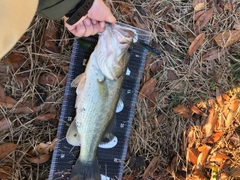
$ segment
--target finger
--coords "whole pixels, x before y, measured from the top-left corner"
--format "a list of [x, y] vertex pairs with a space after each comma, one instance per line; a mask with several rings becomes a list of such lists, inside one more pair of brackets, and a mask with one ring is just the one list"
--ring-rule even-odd
[[83, 22], [79, 22], [79, 23], [74, 30], [75, 31], [71, 31], [75, 36], [80, 37], [84, 36], [84, 35], [86, 31], [85, 24], [84, 26]]
[[93, 26], [92, 21], [88, 18], [86, 18], [83, 22], [85, 26], [86, 30], [85, 31], [84, 36], [87, 37], [91, 35], [92, 35], [92, 34], [94, 30], [92, 29], [94, 29]]

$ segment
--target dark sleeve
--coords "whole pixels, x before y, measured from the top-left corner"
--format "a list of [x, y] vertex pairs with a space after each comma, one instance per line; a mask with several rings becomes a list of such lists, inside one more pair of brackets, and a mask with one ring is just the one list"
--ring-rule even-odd
[[81, 0], [39, 0], [39, 3], [37, 13], [38, 14], [43, 17], [54, 20], [57, 20], [61, 18], [70, 11], [75, 8], [75, 6], [81, 2]]

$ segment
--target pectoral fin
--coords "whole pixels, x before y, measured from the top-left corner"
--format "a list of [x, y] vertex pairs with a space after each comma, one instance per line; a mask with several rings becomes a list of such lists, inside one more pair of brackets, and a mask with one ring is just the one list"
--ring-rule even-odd
[[85, 82], [85, 73], [83, 73], [81, 74], [74, 79], [71, 84], [71, 87], [78, 87], [79, 83], [83, 82], [84, 80]]
[[66, 139], [68, 143], [74, 146], [80, 146], [81, 142], [80, 144], [80, 136], [77, 130], [76, 123], [76, 118], [75, 118], [69, 127], [69, 128], [66, 135]]

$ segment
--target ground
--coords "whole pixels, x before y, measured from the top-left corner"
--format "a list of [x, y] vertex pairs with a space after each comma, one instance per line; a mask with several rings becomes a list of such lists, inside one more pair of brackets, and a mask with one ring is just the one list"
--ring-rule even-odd
[[[127, 156], [124, 171], [124, 180], [141, 179], [240, 179], [240, 173], [240, 149], [240, 40], [240, 2], [236, 0], [152, 0], [114, 1], [108, 0], [107, 3], [117, 20], [152, 32], [150, 45], [160, 51], [162, 55], [157, 55], [149, 52], [147, 56], [146, 65], [136, 106]], [[51, 161], [51, 156], [55, 141], [57, 125], [59, 118], [73, 40], [73, 36], [64, 28], [62, 21], [50, 21], [36, 16], [26, 33], [0, 63], [0, 108], [0, 179], [47, 179]]]

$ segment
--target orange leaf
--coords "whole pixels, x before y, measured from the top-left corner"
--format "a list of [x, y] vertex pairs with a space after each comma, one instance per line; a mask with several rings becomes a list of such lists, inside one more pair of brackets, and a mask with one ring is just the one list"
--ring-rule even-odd
[[214, 39], [218, 46], [223, 47], [228, 47], [235, 43], [236, 42], [240, 39], [240, 30], [229, 30], [229, 31], [221, 33], [214, 37]]
[[233, 11], [233, 7], [231, 3], [227, 2], [224, 6], [224, 10], [227, 11], [232, 12]]
[[187, 150], [187, 160], [189, 161], [194, 165], [198, 164], [197, 163], [197, 159], [199, 155], [199, 153], [197, 149], [190, 147], [188, 147]]
[[224, 161], [227, 159], [229, 159], [229, 157], [227, 155], [218, 153], [219, 154], [212, 155], [210, 159], [211, 162], [216, 162], [220, 164], [225, 162]]
[[9, 122], [7, 118], [4, 118], [0, 120], [0, 132], [8, 129], [12, 126], [12, 123], [10, 121]]
[[217, 48], [213, 49], [212, 49], [207, 52], [208, 53], [203, 54], [203, 56], [202, 60], [214, 60], [219, 58], [227, 52], [227, 49], [224, 49], [220, 50]]
[[211, 8], [211, 9], [202, 14], [197, 20], [193, 28], [196, 33], [197, 34], [201, 33], [200, 32], [210, 20], [212, 18], [213, 14], [213, 8]]
[[42, 155], [38, 156], [40, 157], [30, 157], [32, 158], [28, 157], [26, 159], [32, 163], [38, 164], [42, 164], [46, 162], [50, 159], [51, 155], [49, 154], [44, 154]]
[[150, 163], [144, 172], [143, 176], [141, 177], [144, 179], [146, 179], [153, 174], [157, 167], [160, 161], [160, 156], [155, 156]]
[[141, 89], [139, 93], [138, 98], [139, 100], [145, 98], [145, 97], [149, 97], [151, 95], [155, 88], [157, 80], [156, 82], [156, 78], [152, 78], [146, 82]]
[[202, 169], [205, 163], [208, 156], [209, 150], [210, 152], [211, 147], [206, 145], [204, 145], [200, 147], [199, 146], [198, 151], [199, 151], [201, 152], [199, 156], [198, 155], [197, 164], [198, 169]]
[[200, 110], [197, 106], [193, 105], [191, 108], [191, 111], [196, 114], [206, 116], [208, 116]]
[[204, 1], [205, 0], [193, 0], [193, 4], [192, 2], [193, 7], [200, 3]]
[[216, 91], [216, 100], [221, 108], [222, 106], [223, 108], [224, 103], [223, 102], [222, 96], [221, 96], [219, 88], [217, 88]]
[[195, 5], [194, 8], [195, 11], [199, 11], [205, 9], [206, 4], [205, 0], [204, 2], [201, 2]]
[[205, 125], [204, 127], [205, 133], [205, 137], [208, 137], [212, 135], [214, 128], [215, 127], [218, 115], [218, 112], [213, 109], [215, 108], [210, 108], [209, 111], [210, 113], [208, 117], [208, 121]]
[[203, 42], [205, 37], [205, 33], [202, 33], [200, 34], [194, 39], [189, 48], [187, 53], [187, 57], [185, 58], [187, 58], [193, 54], [200, 46], [200, 44], [201, 46]]
[[192, 116], [191, 117], [191, 112], [188, 108], [183, 105], [178, 105], [177, 107], [173, 108], [173, 111], [179, 115], [185, 118], [191, 118]]
[[213, 133], [210, 137], [207, 138], [207, 143], [212, 144], [216, 142], [222, 137], [223, 133], [224, 132], [215, 132], [217, 133]]
[[0, 160], [4, 159], [5, 157], [11, 153], [16, 150], [17, 146], [17, 144], [11, 143], [3, 143], [5, 144], [1, 144], [0, 147]]

